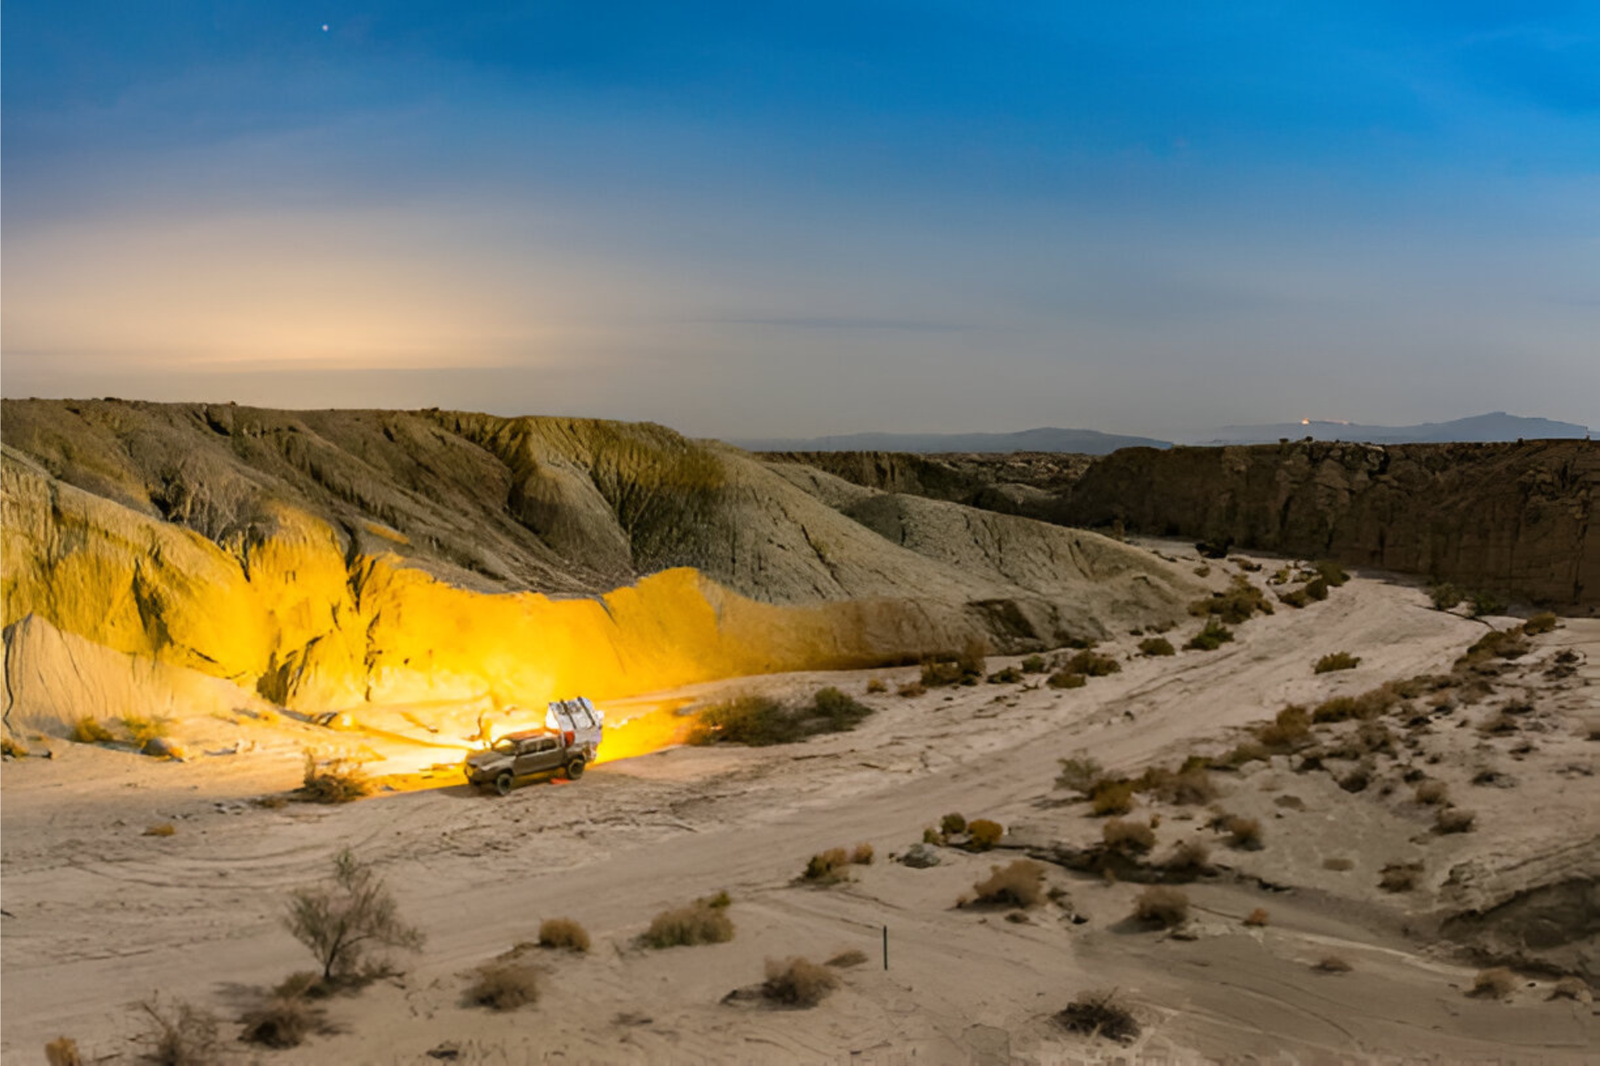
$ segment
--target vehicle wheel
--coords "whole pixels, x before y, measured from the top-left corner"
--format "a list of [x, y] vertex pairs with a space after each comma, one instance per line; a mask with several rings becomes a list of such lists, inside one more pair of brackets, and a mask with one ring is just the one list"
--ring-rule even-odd
[[513, 781], [513, 776], [508, 772], [499, 774], [494, 782], [494, 786], [497, 793], [502, 797], [508, 795], [512, 789]]
[[585, 767], [585, 761], [581, 758], [576, 758], [569, 763], [566, 768], [566, 776], [573, 781], [582, 777]]

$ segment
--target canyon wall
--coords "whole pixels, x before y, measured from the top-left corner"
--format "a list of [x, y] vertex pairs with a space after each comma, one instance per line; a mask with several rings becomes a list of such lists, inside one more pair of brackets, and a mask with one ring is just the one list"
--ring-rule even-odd
[[1232, 541], [1237, 545], [1421, 575], [1552, 605], [1600, 605], [1600, 532], [1591, 530], [1600, 489], [1600, 445], [1588, 441], [1564, 440], [1508, 443], [1375, 446], [1324, 442], [1217, 448], [1127, 449], [1095, 462], [1047, 514], [1051, 520], [1096, 528], [1120, 522], [1130, 531]]
[[1261, 446], [1130, 448], [1102, 457], [1019, 454], [930, 456], [875, 453], [772, 454], [764, 457], [775, 465], [805, 463], [862, 486], [924, 496], [1070, 526], [1185, 537], [1404, 572], [1557, 607], [1600, 605], [1600, 536], [1589, 529], [1600, 494], [1600, 445], [1583, 439], [1491, 444], [1372, 445], [1300, 441]]

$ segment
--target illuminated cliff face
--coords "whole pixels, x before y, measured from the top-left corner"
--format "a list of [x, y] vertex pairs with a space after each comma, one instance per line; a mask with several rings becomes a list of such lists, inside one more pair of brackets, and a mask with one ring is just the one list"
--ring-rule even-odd
[[[3, 539], [5, 624], [35, 612], [62, 629], [122, 652], [180, 665], [236, 682], [290, 708], [307, 712], [350, 711], [358, 725], [363, 707], [450, 702], [542, 708], [547, 699], [582, 694], [601, 700], [737, 674], [858, 664], [874, 657], [853, 609], [765, 606], [728, 592], [689, 568], [664, 571], [601, 597], [554, 600], [535, 593], [485, 594], [452, 587], [389, 556], [359, 556], [347, 566], [331, 529], [312, 517], [280, 507], [274, 535], [243, 546], [238, 558], [187, 529], [153, 520], [7, 463]], [[649, 749], [674, 733], [661, 719], [612, 732], [607, 757], [631, 745]]]
[[[150, 665], [232, 683], [235, 699], [260, 699], [306, 713], [338, 712], [338, 725], [451, 747], [552, 699], [581, 695], [604, 702], [712, 679], [778, 671], [859, 667], [910, 659], [984, 635], [996, 648], [1016, 652], [1174, 619], [1202, 587], [1181, 568], [1094, 534], [928, 501], [814, 483], [809, 491], [739, 451], [686, 439], [660, 426], [440, 412], [282, 412], [216, 405], [4, 400], [0, 493], [5, 625], [36, 615], [35, 655], [71, 645], [43, 634], [44, 625], [102, 650], [96, 670], [142, 678]], [[682, 720], [657, 713], [630, 722], [614, 716], [605, 756], [669, 744]], [[120, 714], [96, 693], [139, 690], [88, 684], [53, 699], [41, 722], [77, 713]], [[64, 692], [73, 654], [63, 653], [32, 690]], [[215, 691], [216, 685], [183, 683], [183, 691]]]

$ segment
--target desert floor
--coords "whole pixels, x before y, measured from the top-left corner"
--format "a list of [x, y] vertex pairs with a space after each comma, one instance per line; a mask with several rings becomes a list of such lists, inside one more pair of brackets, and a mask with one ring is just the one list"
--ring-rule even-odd
[[[805, 695], [828, 683], [858, 696], [872, 677], [889, 682], [889, 694], [863, 697], [880, 711], [857, 730], [780, 748], [682, 747], [597, 766], [579, 782], [527, 786], [502, 799], [457, 786], [394, 791], [350, 805], [257, 807], [249, 800], [298, 786], [305, 730], [251, 722], [236, 727], [248, 750], [165, 763], [117, 750], [54, 742], [55, 758], [6, 761], [0, 784], [0, 889], [3, 893], [3, 1061], [41, 1063], [44, 1042], [69, 1034], [93, 1062], [130, 1056], [140, 1023], [132, 1005], [156, 992], [214, 1010], [228, 1023], [311, 956], [281, 925], [288, 891], [323, 879], [341, 847], [376, 865], [428, 942], [421, 954], [397, 956], [403, 975], [326, 1002], [338, 1031], [281, 1053], [235, 1044], [232, 1059], [273, 1063], [429, 1063], [428, 1050], [453, 1042], [460, 1062], [781, 1063], [1397, 1062], [1534, 1064], [1597, 1062], [1600, 1024], [1593, 1004], [1548, 998], [1551, 980], [1525, 976], [1507, 1001], [1468, 997], [1476, 966], [1425, 935], [1446, 883], [1463, 864], [1507, 862], [1595, 834], [1599, 808], [1589, 724], [1600, 711], [1600, 620], [1574, 619], [1536, 641], [1511, 692], [1535, 687], [1544, 723], [1530, 752], [1472, 727], [1496, 702], [1464, 707], [1381, 767], [1386, 781], [1414, 758], [1478, 815], [1476, 831], [1440, 837], [1410, 791], [1345, 793], [1327, 773], [1295, 774], [1282, 757], [1218, 775], [1223, 809], [1263, 820], [1265, 848], [1235, 851], [1207, 827], [1206, 809], [1148, 805], [1134, 815], [1160, 814], [1157, 855], [1190, 836], [1209, 841], [1222, 874], [1186, 887], [1197, 914], [1188, 940], [1126, 922], [1139, 887], [1048, 866], [1048, 881], [1068, 894], [1011, 922], [1001, 910], [955, 906], [974, 881], [1030, 843], [1097, 841], [1101, 823], [1054, 782], [1058, 759], [1084, 752], [1122, 772], [1233, 746], [1241, 728], [1281, 708], [1449, 667], [1486, 624], [1434, 610], [1416, 585], [1360, 573], [1324, 602], [1251, 620], [1221, 650], [1143, 659], [1132, 635], [1101, 647], [1123, 659], [1123, 671], [1062, 692], [1038, 682], [934, 690], [913, 699], [893, 694], [916, 668], [732, 680], [658, 698], [700, 700], [746, 690]], [[595, 940], [588, 956], [530, 952], [545, 972], [538, 1004], [503, 1015], [461, 1005], [472, 969], [536, 935], [541, 919], [576, 918]], [[791, 1011], [723, 997], [761, 980], [766, 958], [802, 955], [820, 961], [852, 947], [868, 955], [817, 1008]], [[633, 942], [656, 912], [726, 888], [738, 934], [726, 944], [650, 951]], [[1052, 1018], [1080, 990], [1116, 988], [1145, 1026], [1130, 1048], [1065, 1033]], [[951, 810], [1004, 823], [1007, 845], [985, 855], [944, 847], [940, 866], [917, 870], [893, 861]], [[833, 888], [795, 883], [813, 852], [869, 841], [878, 859]], [[1424, 885], [1401, 896], [1378, 891], [1378, 869], [1392, 861], [1423, 861]], [[1540, 683], [1538, 669], [1564, 647], [1588, 657], [1561, 685]], [[1357, 669], [1314, 676], [1311, 660], [1341, 649], [1362, 657]], [[1509, 771], [1516, 788], [1473, 787], [1468, 780], [1486, 764]], [[1330, 954], [1349, 961], [1351, 973], [1322, 974], [1312, 965]], [[1264, 928], [1240, 924], [1257, 907], [1271, 913]], [[142, 834], [159, 822], [177, 827], [167, 838]]]

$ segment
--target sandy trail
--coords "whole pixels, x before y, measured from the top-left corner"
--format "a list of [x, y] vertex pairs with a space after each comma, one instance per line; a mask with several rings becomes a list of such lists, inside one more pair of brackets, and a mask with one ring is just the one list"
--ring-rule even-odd
[[[1485, 625], [1431, 610], [1416, 588], [1359, 576], [1323, 603], [1246, 623], [1221, 651], [1125, 661], [1123, 672], [1071, 691], [991, 685], [872, 700], [882, 710], [856, 731], [779, 749], [679, 749], [595, 767], [580, 784], [527, 787], [500, 801], [455, 787], [393, 795], [340, 808], [255, 809], [242, 800], [297, 783], [295, 744], [176, 766], [72, 745], [55, 760], [5, 765], [3, 1059], [32, 1063], [42, 1042], [65, 1032], [96, 1055], [120, 1053], [133, 1024], [126, 1006], [157, 989], [231, 1014], [310, 958], [278, 924], [287, 889], [319, 880], [341, 846], [378, 865], [430, 943], [402, 977], [330, 1005], [342, 1033], [262, 1061], [410, 1063], [448, 1039], [472, 1062], [1089, 1062], [1110, 1050], [1063, 1034], [1049, 1018], [1080, 988], [1118, 986], [1148, 1025], [1142, 1051], [1199, 1052], [1228, 1061], [1287, 1052], [1308, 1063], [1411, 1054], [1535, 1063], [1594, 1061], [1594, 1008], [1521, 995], [1510, 1005], [1464, 998], [1473, 970], [1401, 935], [1402, 905], [1376, 891], [1370, 875], [1399, 848], [1427, 853], [1431, 870], [1488, 839], [1482, 834], [1411, 844], [1417, 828], [1330, 785], [1263, 766], [1228, 783], [1224, 806], [1268, 819], [1267, 850], [1218, 854], [1238, 875], [1189, 889], [1207, 935], [1189, 943], [1123, 927], [1136, 888], [1051, 870], [1085, 924], [1043, 907], [1024, 925], [953, 903], [997, 858], [946, 850], [944, 864], [924, 871], [887, 863], [948, 810], [1000, 820], [1020, 838], [1094, 840], [1099, 826], [1052, 788], [1058, 758], [1082, 751], [1119, 770], [1227, 747], [1226, 730], [1270, 716], [1282, 704], [1362, 691], [1385, 680], [1445, 668]], [[596, 941], [588, 958], [540, 960], [549, 968], [539, 1006], [500, 1017], [460, 1006], [463, 973], [535, 933], [542, 917], [577, 917]], [[765, 957], [802, 954], [819, 959], [855, 946], [871, 961], [845, 973], [845, 987], [812, 1012], [719, 1004], [729, 990], [759, 981]], [[631, 945], [653, 913], [726, 887], [739, 935], [729, 944], [648, 953]], [[850, 884], [820, 891], [791, 883], [812, 852], [868, 840], [881, 857]], [[804, 693], [828, 683], [859, 693], [868, 677], [907, 680], [907, 670], [781, 676], [702, 686], [674, 697], [743, 690]], [[1600, 622], [1574, 621], [1548, 638], [1600, 660]], [[1333, 649], [1361, 655], [1359, 669], [1315, 677], [1309, 662]], [[1205, 820], [1171, 809], [1158, 834], [1162, 850]], [[1357, 967], [1345, 978], [1314, 973], [1309, 964], [1335, 952]], [[1328, 874], [1319, 863], [1332, 849], [1355, 858], [1354, 874]], [[1286, 786], [1307, 805], [1294, 823], [1271, 800]], [[1567, 694], [1574, 715], [1597, 712], [1592, 687]], [[1242, 929], [1238, 919], [1259, 905], [1272, 910], [1267, 929]], [[1496, 821], [1496, 796], [1474, 797], [1488, 833]], [[138, 835], [156, 820], [179, 827], [170, 839]], [[890, 969], [880, 963], [882, 927], [890, 928]], [[1256, 877], [1300, 889], [1266, 892]]]

